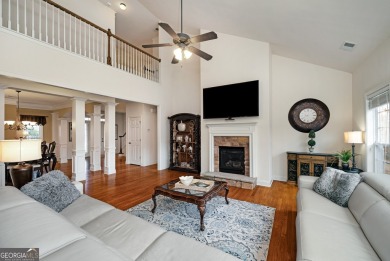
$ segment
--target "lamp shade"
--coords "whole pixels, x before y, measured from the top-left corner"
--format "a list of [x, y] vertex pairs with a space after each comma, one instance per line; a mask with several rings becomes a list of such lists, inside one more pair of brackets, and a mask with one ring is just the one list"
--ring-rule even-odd
[[363, 143], [363, 132], [361, 131], [353, 131], [349, 132], [344, 132], [344, 142], [347, 143], [356, 144]]
[[41, 151], [41, 139], [33, 140], [25, 140], [21, 139], [19, 140], [0, 140], [0, 162], [21, 162], [35, 160], [42, 158]]

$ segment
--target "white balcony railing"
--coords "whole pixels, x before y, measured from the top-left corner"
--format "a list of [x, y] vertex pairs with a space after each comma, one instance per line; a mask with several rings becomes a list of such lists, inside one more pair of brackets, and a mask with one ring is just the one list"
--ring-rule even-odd
[[106, 30], [53, 2], [49, 0], [0, 0], [0, 26], [5, 28], [65, 50], [114, 67], [150, 80], [159, 82], [159, 67], [160, 59], [149, 54], [111, 33], [110, 29]]

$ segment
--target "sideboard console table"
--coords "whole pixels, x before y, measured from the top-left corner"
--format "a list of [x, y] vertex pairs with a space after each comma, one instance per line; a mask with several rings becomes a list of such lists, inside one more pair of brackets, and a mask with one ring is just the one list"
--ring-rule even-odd
[[297, 180], [300, 175], [317, 176], [317, 177], [322, 174], [326, 167], [331, 167], [338, 168], [338, 158], [333, 155], [335, 154], [321, 153], [317, 153], [295, 152], [287, 152], [287, 162], [288, 182], [291, 183], [296, 184]]

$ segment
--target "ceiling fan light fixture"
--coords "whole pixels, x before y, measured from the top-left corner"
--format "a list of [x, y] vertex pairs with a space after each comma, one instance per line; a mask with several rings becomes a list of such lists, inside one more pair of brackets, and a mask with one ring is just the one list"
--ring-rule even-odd
[[192, 55], [192, 51], [191, 53], [190, 51], [186, 49], [183, 51], [185, 59], [189, 59]]
[[127, 9], [127, 7], [125, 3], [120, 3], [119, 5], [120, 9], [125, 10]]
[[174, 51], [175, 58], [180, 61], [183, 59], [183, 52], [182, 48], [176, 48]]

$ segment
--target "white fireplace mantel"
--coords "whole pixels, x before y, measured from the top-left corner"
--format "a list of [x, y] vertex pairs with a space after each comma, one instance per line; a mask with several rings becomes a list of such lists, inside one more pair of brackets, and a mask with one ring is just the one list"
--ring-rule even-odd
[[256, 136], [254, 135], [256, 128], [257, 123], [253, 122], [248, 122], [246, 123], [218, 123], [206, 124], [209, 130], [209, 171], [214, 173], [214, 137], [219, 136], [245, 136], [249, 137], [249, 158], [250, 164], [249, 172], [250, 170], [249, 176], [254, 178], [257, 168], [257, 163], [253, 160], [257, 158], [257, 150], [255, 145], [256, 143]]

